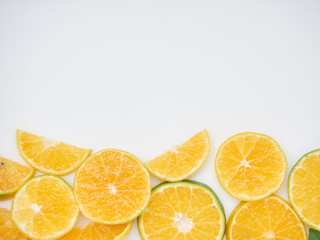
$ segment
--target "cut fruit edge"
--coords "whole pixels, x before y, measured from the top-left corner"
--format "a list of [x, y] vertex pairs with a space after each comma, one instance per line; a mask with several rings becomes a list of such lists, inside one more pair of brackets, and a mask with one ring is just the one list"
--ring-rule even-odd
[[[23, 131], [19, 129], [17, 129], [16, 133], [16, 137], [17, 147], [20, 154], [23, 159], [32, 167], [40, 172], [44, 173], [45, 174], [49, 174], [63, 176], [68, 174], [74, 171], [82, 165], [87, 158], [91, 155], [92, 151], [92, 149], [86, 149], [82, 148], [80, 149], [86, 150], [86, 154], [83, 157], [83, 158], [78, 161], [75, 165], [68, 169], [64, 171], [57, 171], [42, 167], [38, 165], [33, 162], [33, 159], [31, 159], [24, 153], [20, 139], [21, 133], [25, 132], [26, 131]], [[37, 156], [39, 155], [47, 149], [53, 145], [49, 145], [41, 151]], [[39, 136], [37, 137], [49, 140], [51, 139]], [[61, 141], [56, 141], [54, 142], [61, 143], [65, 143]], [[79, 149], [78, 147], [68, 144], [69, 145]], [[26, 133], [30, 133], [28, 132], [26, 132]]]
[[[205, 156], [200, 160], [199, 159], [199, 164], [189, 172], [182, 176], [178, 178], [171, 178], [157, 172], [148, 167], [148, 161], [145, 165], [149, 172], [153, 175], [164, 181], [172, 182], [176, 182], [181, 181], [189, 177], [199, 170], [204, 164], [207, 159], [209, 155], [211, 146], [210, 145], [210, 138], [208, 133], [206, 129], [205, 129], [200, 132], [194, 135], [194, 136], [201, 133], [205, 135], [207, 142], [208, 148]], [[192, 137], [186, 141], [178, 146], [180, 146], [189, 141]], [[162, 154], [165, 154], [172, 151], [173, 150], [170, 150]]]
[[[220, 200], [214, 191], [207, 185], [201, 182], [196, 181], [192, 180], [182, 180], [184, 181], [176, 182], [163, 182], [156, 186], [152, 188], [151, 197], [158, 192], [160, 192], [164, 189], [168, 187], [188, 186], [193, 187], [199, 188], [208, 192], [212, 195], [212, 198], [221, 216], [221, 228], [220, 235], [216, 238], [220, 240], [222, 240], [226, 230], [226, 218], [224, 208], [221, 201]], [[147, 240], [148, 239], [145, 233], [142, 221], [143, 212], [138, 218], [137, 222], [138, 224], [138, 228], [141, 236], [143, 240]]]
[[291, 204], [293, 208], [301, 220], [306, 224], [312, 228], [316, 229], [316, 230], [320, 231], [320, 225], [316, 225], [311, 222], [305, 218], [301, 212], [296, 206], [293, 201], [292, 196], [292, 179], [295, 172], [306, 158], [307, 158], [311, 155], [315, 154], [319, 154], [320, 156], [320, 149], [316, 149], [305, 154], [300, 158], [290, 171], [288, 179], [288, 197]]
[[[239, 133], [229, 138], [223, 142], [220, 146], [216, 155], [215, 162], [215, 170], [217, 178], [220, 184], [227, 193], [234, 198], [241, 201], [255, 201], [260, 200], [269, 196], [273, 194], [278, 191], [284, 182], [285, 180], [287, 169], [287, 159], [282, 149], [278, 143], [271, 137], [267, 135], [255, 132], [242, 132], [244, 133]], [[256, 198], [244, 197], [240, 197], [234, 194], [230, 191], [229, 191], [227, 186], [226, 186], [221, 178], [220, 174], [218, 174], [217, 158], [220, 157], [220, 154], [223, 146], [232, 141], [234, 141], [234, 138], [242, 135], [258, 135], [262, 137], [264, 137], [268, 139], [272, 142], [279, 148], [279, 152], [282, 156], [284, 160], [285, 166], [284, 173], [282, 177], [282, 179], [278, 186], [272, 189], [267, 193], [263, 195]]]

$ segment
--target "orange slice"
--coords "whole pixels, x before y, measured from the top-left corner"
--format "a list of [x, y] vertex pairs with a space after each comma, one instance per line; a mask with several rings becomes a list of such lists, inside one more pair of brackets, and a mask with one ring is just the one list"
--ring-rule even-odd
[[288, 191], [289, 199], [293, 207], [302, 220], [308, 225], [315, 229], [320, 230], [320, 148], [304, 155], [296, 164], [291, 171], [289, 176], [288, 185]]
[[91, 150], [87, 149], [78, 148], [74, 146], [42, 137], [29, 133], [17, 129], [17, 143], [18, 149], [21, 155], [26, 162], [33, 167], [39, 171], [50, 174], [60, 175], [64, 175], [69, 173], [73, 171], [81, 165], [87, 157], [91, 154]]
[[284, 181], [287, 167], [287, 161], [283, 152], [277, 142], [270, 137], [262, 134], [250, 132], [246, 132], [235, 135], [224, 142], [220, 147], [217, 154], [215, 162], [215, 168], [218, 179], [223, 188], [232, 196], [237, 199], [245, 201], [251, 201], [258, 200], [270, 195], [278, 190]]
[[222, 205], [212, 189], [206, 185], [198, 182], [186, 180], [179, 182], [171, 183], [165, 182], [154, 188], [151, 195], [150, 203], [138, 220], [138, 225], [141, 236], [143, 240], [177, 239], [182, 240], [222, 240], [225, 232], [225, 217]]
[[101, 151], [88, 158], [85, 162], [78, 170], [75, 177], [74, 188], [75, 196], [81, 212], [89, 219], [95, 222], [112, 225], [126, 223], [131, 221], [135, 218], [140, 215], [145, 208], [149, 200], [151, 189], [150, 176], [147, 170], [141, 162], [136, 157], [131, 154], [120, 150], [111, 149]]
[[6, 196], [12, 194], [18, 190], [22, 185], [24, 183], [30, 178], [34, 175], [35, 172], [33, 168], [28, 167], [4, 158], [0, 157], [0, 196]]
[[33, 239], [40, 240], [49, 240], [58, 238], [67, 233], [72, 229], [78, 218], [79, 214], [79, 210], [74, 198], [72, 188], [62, 179], [58, 177], [50, 175], [42, 175], [31, 179], [24, 185], [20, 188], [12, 202], [11, 217], [14, 224], [27, 236]]
[[107, 225], [96, 223], [91, 223], [86, 226], [83, 228], [75, 228], [70, 232], [63, 237], [58, 240], [90, 240], [88, 239], [97, 240], [124, 240], [129, 233], [131, 229], [132, 225], [132, 222], [128, 223], [119, 225]]
[[200, 169], [204, 163], [208, 156], [210, 147], [209, 135], [205, 129], [194, 136], [184, 143], [165, 153], [161, 155], [146, 163], [146, 166], [151, 173], [157, 177], [163, 180], [173, 182], [182, 180], [190, 176]]
[[275, 195], [270, 196], [261, 200], [250, 202], [241, 202], [233, 211], [229, 218], [227, 226], [226, 239], [229, 240], [275, 240], [307, 240], [307, 234], [304, 225], [288, 203], [281, 198]]

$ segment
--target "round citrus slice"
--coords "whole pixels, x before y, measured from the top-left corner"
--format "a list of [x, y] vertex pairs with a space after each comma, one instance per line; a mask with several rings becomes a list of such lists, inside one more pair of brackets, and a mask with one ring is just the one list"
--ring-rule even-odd
[[99, 240], [124, 240], [129, 233], [131, 229], [132, 225], [132, 222], [128, 223], [127, 223], [119, 225], [107, 225], [96, 223], [90, 223], [84, 227], [80, 228], [75, 228], [70, 232], [58, 240], [86, 240], [90, 239]]
[[175, 147], [171, 150], [161, 155], [146, 163], [147, 169], [154, 175], [159, 178], [163, 180], [172, 182], [179, 181], [185, 179], [193, 174], [201, 168], [208, 156], [210, 148], [209, 136], [206, 130], [203, 130], [195, 135], [184, 143]]
[[22, 185], [24, 183], [30, 178], [34, 175], [35, 172], [34, 169], [20, 164], [16, 162], [0, 157], [0, 196], [3, 197], [12, 194], [18, 190]]
[[221, 203], [210, 187], [198, 182], [187, 180], [173, 183], [164, 182], [153, 189], [150, 201], [146, 209], [138, 220], [138, 225], [141, 237], [145, 240], [174, 239], [191, 240], [197, 239], [206, 240], [222, 240], [225, 232], [225, 214]]
[[233, 211], [228, 221], [226, 235], [226, 240], [255, 240], [259, 239], [264, 240], [276, 240], [280, 239], [289, 240], [307, 240], [307, 234], [304, 225], [297, 215], [287, 202], [275, 195], [270, 196], [261, 200], [249, 202], [241, 202]]
[[225, 141], [220, 147], [217, 154], [215, 162], [215, 170], [219, 181], [223, 188], [232, 196], [237, 199], [245, 201], [251, 201], [258, 200], [270, 195], [278, 190], [282, 184], [285, 178], [287, 166], [287, 161], [283, 152], [277, 142], [270, 137], [262, 134], [250, 132], [246, 132], [235, 135]]
[[17, 146], [21, 156], [27, 163], [39, 171], [45, 173], [57, 175], [65, 175], [73, 171], [81, 165], [84, 161], [91, 153], [91, 149], [84, 149], [80, 148], [67, 144], [39, 136], [19, 130], [17, 130]]
[[308, 225], [315, 229], [320, 230], [320, 148], [304, 155], [295, 165], [292, 169], [289, 176], [288, 185], [288, 191], [289, 199], [293, 207], [302, 220]]
[[74, 198], [72, 188], [62, 179], [58, 177], [50, 175], [42, 175], [31, 179], [24, 184], [17, 192], [13, 200], [11, 210], [11, 218], [14, 224], [27, 236], [33, 239], [40, 240], [49, 240], [58, 238], [67, 233], [72, 229], [78, 218], [79, 214], [79, 210]]
[[75, 197], [80, 209], [84, 216], [93, 221], [99, 223], [112, 225], [126, 223], [131, 221], [135, 218], [140, 215], [148, 203], [151, 191], [151, 185], [150, 176], [147, 170], [141, 162], [133, 155], [124, 151], [112, 149], [108, 149], [97, 153], [88, 158], [85, 162], [78, 170], [75, 177], [74, 188]]

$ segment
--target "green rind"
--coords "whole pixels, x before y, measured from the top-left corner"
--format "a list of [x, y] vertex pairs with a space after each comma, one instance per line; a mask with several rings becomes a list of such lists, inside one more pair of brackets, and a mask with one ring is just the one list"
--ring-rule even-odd
[[289, 174], [288, 181], [288, 197], [291, 204], [293, 208], [299, 217], [304, 223], [317, 230], [320, 231], [320, 226], [314, 224], [308, 221], [300, 212], [296, 206], [293, 202], [291, 195], [292, 178], [294, 173], [297, 168], [305, 159], [311, 155], [316, 154], [314, 153], [320, 154], [320, 149], [316, 149], [305, 154], [298, 160], [291, 170]]
[[[53, 240], [61, 237], [71, 231], [75, 225], [78, 219], [80, 214], [79, 207], [76, 205], [78, 209], [76, 218], [72, 226], [63, 233], [53, 237], [43, 238], [34, 238], [21, 230], [18, 226], [14, 220], [13, 215], [13, 207], [16, 200], [16, 198], [18, 194], [16, 194], [14, 197], [13, 201], [12, 199], [11, 207], [10, 216], [12, 224], [25, 236], [31, 239], [36, 240]], [[69, 183], [61, 177], [49, 174], [45, 174], [47, 175], [40, 175], [30, 179], [26, 182], [21, 187], [17, 193], [27, 185], [27, 184], [35, 179], [39, 178], [50, 177], [55, 178], [62, 181], [70, 190], [71, 195], [73, 195], [73, 190]]]
[[[266, 197], [271, 195], [280, 189], [285, 180], [287, 168], [287, 159], [282, 149], [278, 143], [271, 137], [267, 135], [255, 132], [241, 132], [243, 133], [239, 133], [230, 137], [221, 144], [216, 155], [215, 162], [215, 170], [217, 178], [220, 184], [227, 193], [234, 198], [241, 201], [255, 201], [260, 200]], [[246, 135], [248, 134], [259, 135], [266, 138], [271, 139], [278, 147], [284, 158], [285, 162], [285, 169], [282, 181], [280, 183], [277, 189], [275, 189], [272, 191], [264, 195], [254, 198], [250, 198], [240, 197], [236, 195], [229, 191], [220, 178], [218, 173], [217, 172], [217, 158], [220, 154], [222, 147], [223, 146], [233, 138], [240, 135]]]
[[[182, 180], [184, 181], [176, 182], [163, 182], [156, 186], [152, 188], [151, 197], [156, 193], [160, 191], [166, 187], [167, 186], [182, 186], [189, 185], [204, 189], [206, 191], [210, 192], [210, 193], [213, 197], [214, 201], [217, 203], [216, 205], [220, 212], [222, 217], [223, 217], [222, 228], [222, 232], [218, 239], [218, 240], [222, 240], [226, 230], [226, 220], [224, 208], [220, 200], [212, 188], [205, 184], [197, 181], [191, 180]], [[143, 212], [138, 218], [138, 227], [140, 235], [143, 240], [148, 240], [148, 239], [144, 232], [144, 229], [142, 221]]]
[[[92, 155], [87, 159], [86, 159], [76, 172], [76, 174], [74, 180], [73, 189], [73, 193], [76, 201], [79, 207], [80, 211], [85, 217], [94, 222], [102, 224], [115, 225], [117, 225], [127, 223], [132, 221], [142, 214], [142, 212], [146, 209], [151, 197], [151, 178], [149, 173], [146, 167], [145, 166], [137, 157], [130, 153], [123, 150], [115, 149], [105, 149], [97, 152]], [[89, 216], [84, 212], [78, 199], [76, 193], [77, 183], [77, 179], [79, 172], [84, 166], [86, 162], [90, 160], [90, 158], [95, 156], [105, 151], [115, 151], [124, 153], [132, 157], [137, 160], [145, 171], [147, 175], [148, 176], [150, 193], [146, 202], [145, 206], [132, 217], [133, 218], [123, 220], [123, 221], [114, 222], [102, 221], [100, 219], [96, 219]]]
[[127, 226], [123, 232], [121, 233], [123, 234], [121, 234], [114, 239], [115, 240], [122, 240], [126, 239], [126, 238], [129, 234], [132, 228], [133, 222], [132, 220]]

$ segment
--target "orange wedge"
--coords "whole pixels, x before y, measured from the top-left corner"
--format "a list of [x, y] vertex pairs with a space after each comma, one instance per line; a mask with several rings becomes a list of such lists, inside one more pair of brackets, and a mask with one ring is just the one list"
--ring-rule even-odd
[[78, 170], [75, 177], [74, 186], [74, 193], [81, 212], [89, 219], [97, 223], [108, 224], [112, 225], [126, 223], [131, 221], [135, 218], [140, 215], [145, 208], [150, 198], [151, 188], [150, 176], [147, 170], [141, 162], [133, 155], [120, 150], [111, 149], [101, 151], [88, 158], [85, 162]]
[[87, 157], [91, 154], [91, 150], [87, 149], [78, 148], [74, 146], [42, 137], [29, 133], [17, 129], [17, 146], [20, 153], [24, 160], [30, 165], [39, 171], [50, 174], [60, 175], [64, 175], [69, 173], [73, 171], [81, 165]]
[[206, 185], [198, 182], [185, 180], [180, 182], [171, 183], [165, 182], [155, 187], [152, 191], [150, 202], [145, 210], [138, 220], [138, 225], [141, 237], [144, 240], [176, 239], [181, 240], [222, 240], [225, 232], [225, 217], [222, 205], [212, 189]]
[[131, 229], [132, 225], [132, 222], [128, 223], [119, 225], [107, 225], [96, 223], [91, 223], [86, 226], [82, 228], [75, 228], [70, 232], [61, 238], [58, 239], [61, 240], [114, 240], [124, 240], [129, 233]]
[[18, 190], [22, 185], [24, 183], [30, 178], [34, 175], [35, 172], [33, 168], [28, 167], [4, 158], [0, 157], [0, 196], [3, 197], [12, 194]]
[[13, 199], [11, 211], [11, 218], [15, 226], [28, 237], [37, 240], [45, 240], [56, 239], [69, 232], [75, 224], [79, 215], [79, 210], [74, 198], [72, 188], [65, 181], [58, 177], [50, 175], [42, 175], [31, 179], [22, 186], [16, 194], [14, 199]]
[[233, 211], [229, 218], [227, 226], [226, 239], [229, 240], [299, 240], [307, 240], [307, 234], [304, 225], [289, 204], [281, 198], [275, 195], [270, 196], [261, 200], [250, 202], [241, 202]]
[[200, 169], [204, 163], [208, 156], [210, 147], [209, 135], [205, 129], [194, 136], [184, 143], [161, 155], [146, 163], [146, 166], [151, 173], [157, 177], [163, 180], [173, 182], [182, 180], [190, 176]]
[[320, 231], [320, 148], [304, 155], [296, 164], [291, 171], [289, 176], [288, 185], [288, 191], [289, 199], [293, 207], [297, 213], [304, 222], [311, 227]]
[[277, 142], [270, 137], [262, 134], [250, 132], [246, 132], [235, 135], [224, 142], [220, 147], [217, 154], [215, 162], [215, 170], [219, 181], [223, 188], [232, 196], [237, 199], [245, 201], [251, 201], [258, 200], [270, 195], [278, 190], [282, 184], [285, 178], [287, 166], [287, 161], [283, 152]]

